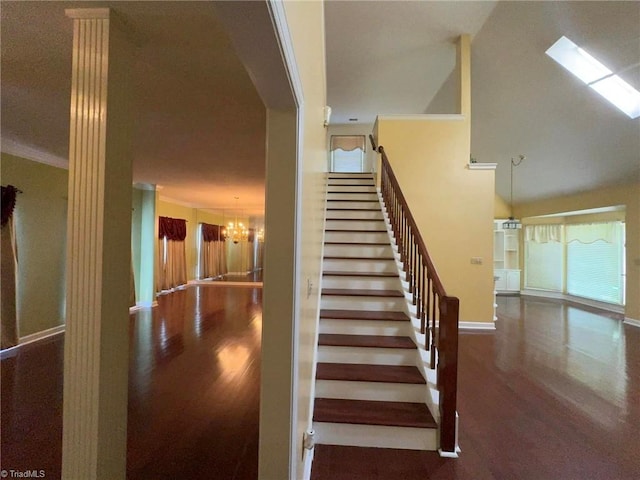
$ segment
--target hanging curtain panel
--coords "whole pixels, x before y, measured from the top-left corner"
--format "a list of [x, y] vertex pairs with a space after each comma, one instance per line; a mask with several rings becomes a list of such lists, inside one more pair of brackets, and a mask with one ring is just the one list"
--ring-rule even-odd
[[223, 275], [227, 273], [226, 264], [225, 240], [222, 231], [224, 227], [216, 225], [201, 223], [201, 238], [200, 263], [201, 278], [214, 278]]
[[185, 238], [186, 240], [186, 220], [167, 217], [159, 217], [159, 256], [158, 260], [160, 264], [158, 285], [160, 290], [169, 290], [187, 283]]
[[17, 253], [14, 219], [13, 215], [18, 189], [11, 185], [2, 188], [1, 195], [2, 214], [0, 232], [0, 285], [1, 289], [0, 300], [1, 348], [4, 349], [12, 347], [18, 344], [19, 338], [16, 303]]

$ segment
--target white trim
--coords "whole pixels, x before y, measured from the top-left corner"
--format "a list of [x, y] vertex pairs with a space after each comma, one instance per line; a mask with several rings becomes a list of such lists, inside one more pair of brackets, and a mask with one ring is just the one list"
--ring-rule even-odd
[[14, 356], [22, 346], [40, 341], [47, 338], [57, 335], [65, 332], [65, 325], [63, 324], [45, 330], [24, 336], [19, 338], [19, 343], [12, 347], [5, 349], [0, 352], [0, 359], [8, 358]]
[[311, 478], [312, 465], [314, 457], [315, 448], [308, 449], [304, 448], [303, 451], [303, 475], [302, 480], [310, 480]]
[[220, 280], [222, 281], [210, 280], [196, 280], [194, 281], [190, 281], [188, 285], [190, 287], [202, 286], [225, 287], [240, 287], [263, 288], [263, 282], [244, 282], [228, 281]]
[[75, 19], [110, 19], [111, 8], [77, 8], [75, 9], [65, 9], [65, 15], [70, 18]]
[[191, 203], [178, 200], [172, 198], [165, 195], [158, 195], [158, 200], [163, 202], [170, 203], [181, 206], [189, 208], [200, 208], [198, 205]]
[[12, 139], [0, 138], [1, 149], [4, 153], [36, 162], [68, 170], [69, 168], [68, 159], [63, 158], [40, 149], [22, 144]]
[[470, 170], [496, 170], [497, 166], [497, 163], [469, 163], [466, 167]]
[[465, 114], [389, 114], [384, 115], [379, 115], [375, 118], [377, 123], [378, 119], [382, 120], [426, 121], [465, 121]]
[[563, 300], [576, 303], [595, 308], [619, 314], [624, 314], [625, 308], [624, 306], [607, 303], [575, 296], [558, 292], [530, 289], [523, 289], [520, 294], [523, 296], [527, 296], [547, 298]]
[[154, 300], [155, 301], [151, 301], [137, 302], [136, 305], [132, 306], [128, 309], [130, 314], [138, 311], [153, 308], [158, 306], [158, 302]]
[[640, 328], [640, 320], [629, 318], [631, 317], [625, 317], [624, 322], [622, 323], [627, 324], [636, 327]]
[[492, 330], [496, 330], [495, 323], [493, 322], [485, 322], [463, 321], [459, 321], [459, 330], [481, 330], [485, 331]]
[[301, 272], [302, 204], [302, 177], [304, 126], [305, 113], [303, 88], [296, 59], [291, 35], [287, 21], [284, 1], [267, 0], [267, 5], [271, 16], [278, 42], [297, 108], [296, 168], [295, 212], [294, 251], [294, 288], [293, 307], [292, 342], [291, 387], [290, 424], [290, 442], [287, 446], [289, 453], [289, 478], [296, 478], [299, 459], [298, 446], [302, 440], [298, 438], [298, 404], [297, 400], [298, 388], [298, 374], [300, 309], [302, 290]]
[[458, 452], [447, 452], [440, 449], [438, 449], [438, 453], [440, 457], [449, 458], [459, 458]]

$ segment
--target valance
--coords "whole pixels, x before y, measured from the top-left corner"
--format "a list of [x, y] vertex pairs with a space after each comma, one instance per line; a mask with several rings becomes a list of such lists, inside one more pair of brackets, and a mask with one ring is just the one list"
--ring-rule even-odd
[[352, 151], [358, 149], [365, 151], [365, 136], [361, 135], [339, 136], [335, 135], [331, 137], [330, 145], [330, 150], [333, 151], [339, 149], [346, 151]]
[[15, 206], [16, 201], [16, 197], [18, 190], [15, 186], [11, 185], [1, 186], [1, 226], [5, 226], [9, 219], [13, 213]]
[[159, 216], [159, 229], [158, 238], [162, 239], [166, 237], [168, 240], [177, 241], [184, 241], [186, 237], [186, 220]]
[[532, 241], [538, 243], [561, 242], [562, 237], [561, 230], [561, 225], [557, 224], [549, 224], [545, 225], [526, 225], [525, 230], [525, 237], [527, 241]]
[[603, 223], [598, 223], [567, 225], [566, 230], [566, 242], [569, 243], [575, 241], [584, 244], [590, 244], [600, 240], [610, 244], [616, 242], [619, 229], [616, 228], [619, 222], [601, 222]]
[[203, 241], [208, 242], [225, 241], [225, 237], [221, 233], [223, 229], [222, 226], [204, 223], [201, 224], [202, 231], [202, 235]]

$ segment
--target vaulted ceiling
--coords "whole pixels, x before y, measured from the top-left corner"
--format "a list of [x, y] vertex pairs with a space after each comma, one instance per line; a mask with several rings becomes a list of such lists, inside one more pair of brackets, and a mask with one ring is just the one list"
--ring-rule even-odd
[[[325, 1], [328, 101], [333, 110], [332, 123], [347, 123], [351, 117], [369, 126], [377, 114], [441, 112], [452, 111], [451, 74], [454, 64], [454, 40], [460, 33], [472, 34], [472, 155], [482, 162], [498, 162], [496, 191], [508, 198], [509, 159], [523, 153], [528, 159], [516, 170], [515, 202], [592, 189], [597, 186], [640, 181], [640, 119], [632, 120], [612, 107], [543, 54], [562, 34], [574, 39], [638, 89], [640, 85], [640, 2], [471, 2], [389, 1], [373, 2]], [[236, 195], [248, 213], [261, 211], [264, 201], [265, 86], [251, 83], [257, 77], [244, 69], [253, 45], [265, 44], [252, 16], [234, 14], [238, 5], [210, 2], [1, 2], [2, 150], [64, 164], [68, 154], [68, 115], [70, 88], [72, 23], [64, 14], [64, 8], [112, 6], [126, 19], [136, 36], [134, 181], [161, 185], [163, 196], [197, 207], [220, 209], [232, 207]], [[243, 42], [225, 32], [232, 24], [248, 32]]]

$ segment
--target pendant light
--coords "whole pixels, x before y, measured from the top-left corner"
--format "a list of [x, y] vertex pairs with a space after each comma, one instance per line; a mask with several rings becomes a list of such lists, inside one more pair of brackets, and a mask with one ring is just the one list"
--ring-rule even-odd
[[518, 220], [514, 219], [513, 212], [513, 169], [521, 164], [523, 160], [525, 160], [525, 155], [520, 154], [516, 161], [512, 156], [510, 164], [510, 214], [509, 219], [502, 224], [502, 229], [518, 229], [522, 227], [521, 223]]

